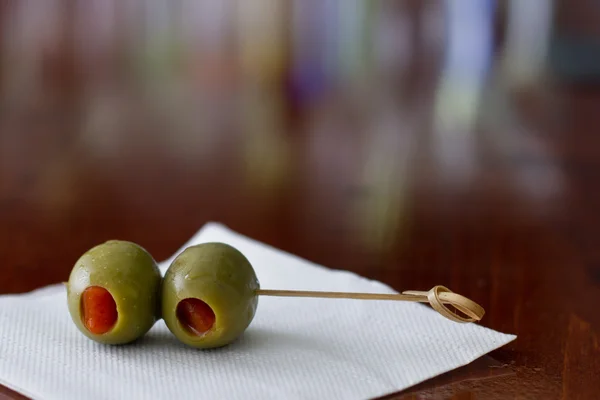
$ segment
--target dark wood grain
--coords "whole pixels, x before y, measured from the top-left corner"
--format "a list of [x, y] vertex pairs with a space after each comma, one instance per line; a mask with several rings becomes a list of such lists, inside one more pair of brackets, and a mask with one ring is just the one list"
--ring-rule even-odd
[[[86, 59], [72, 46], [75, 35], [66, 22], [53, 48], [35, 61], [43, 65], [34, 92], [15, 90], [8, 77], [0, 82], [0, 293], [20, 293], [65, 280], [75, 260], [92, 245], [117, 237], [140, 243], [159, 260], [167, 258], [206, 222], [218, 221], [243, 234], [332, 268], [347, 269], [402, 289], [428, 289], [439, 283], [480, 303], [487, 311], [481, 325], [518, 336], [517, 340], [491, 354], [489, 359], [396, 394], [394, 398], [593, 399], [600, 393], [600, 251], [597, 244], [600, 237], [600, 91], [594, 87], [549, 75], [521, 85], [508, 85], [500, 72], [493, 70], [483, 86], [473, 119], [435, 125], [440, 116], [435, 100], [440, 91], [442, 47], [429, 39], [418, 17], [436, 2], [405, 2], [396, 9], [416, 21], [408, 67], [394, 75], [369, 81], [369, 90], [335, 86], [301, 102], [289, 85], [287, 72], [256, 78], [253, 85], [243, 84], [254, 77], [201, 64], [205, 75], [175, 74], [189, 90], [179, 97], [168, 97], [166, 87], [140, 85], [120, 62], [127, 36], [117, 36], [111, 50]], [[0, 50], [0, 71], [6, 77], [12, 62], [5, 43]], [[0, 2], [0, 16], [5, 23], [11, 14], [11, 2]], [[0, 388], [0, 397], [22, 398], [6, 388]], [[71, 15], [73, 3], [67, 1], [61, 15]], [[456, 101], [444, 105], [457, 116]]]

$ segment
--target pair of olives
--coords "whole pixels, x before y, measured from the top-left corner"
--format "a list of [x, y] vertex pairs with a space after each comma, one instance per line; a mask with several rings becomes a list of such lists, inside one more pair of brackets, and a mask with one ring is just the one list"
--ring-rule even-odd
[[90, 249], [76, 262], [66, 285], [69, 312], [74, 323], [83, 334], [95, 341], [107, 344], [126, 344], [142, 338], [161, 317], [168, 328], [181, 342], [196, 348], [212, 348], [224, 346], [236, 340], [246, 329], [254, 318], [258, 303], [257, 291], [260, 287], [255, 271], [244, 255], [232, 246], [222, 243], [209, 243], [188, 247], [173, 261], [163, 278], [156, 262], [146, 250], [133, 242], [112, 240]]

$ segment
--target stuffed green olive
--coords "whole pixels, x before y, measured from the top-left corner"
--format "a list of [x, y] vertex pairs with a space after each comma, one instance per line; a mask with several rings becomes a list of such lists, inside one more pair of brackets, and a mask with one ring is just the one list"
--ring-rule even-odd
[[236, 340], [246, 329], [254, 318], [258, 303], [257, 291], [260, 286], [253, 267], [243, 254], [233, 247], [222, 243], [207, 243], [187, 248], [173, 261], [165, 275], [162, 287], [162, 316], [168, 328], [181, 342], [196, 348], [212, 348], [224, 346]]
[[107, 344], [124, 344], [134, 341], [146, 334], [159, 318], [161, 274], [155, 261], [148, 252], [136, 244], [125, 241], [112, 240], [94, 247], [81, 256], [73, 268], [66, 286], [69, 312], [74, 323], [83, 334], [94, 341]]

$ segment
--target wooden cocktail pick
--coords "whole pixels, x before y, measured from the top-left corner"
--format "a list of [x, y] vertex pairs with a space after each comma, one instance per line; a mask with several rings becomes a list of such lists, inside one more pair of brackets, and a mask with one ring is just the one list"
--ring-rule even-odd
[[[453, 292], [446, 287], [438, 285], [427, 292], [421, 291], [405, 291], [399, 294], [354, 293], [350, 292], [331, 292], [311, 291], [277, 290], [259, 289], [256, 293], [262, 296], [291, 297], [325, 298], [340, 299], [379, 300], [409, 301], [414, 302], [429, 303], [433, 309], [443, 316], [455, 322], [464, 323], [480, 321], [486, 312], [480, 305], [461, 295]], [[448, 304], [465, 315], [461, 315], [447, 307]]]

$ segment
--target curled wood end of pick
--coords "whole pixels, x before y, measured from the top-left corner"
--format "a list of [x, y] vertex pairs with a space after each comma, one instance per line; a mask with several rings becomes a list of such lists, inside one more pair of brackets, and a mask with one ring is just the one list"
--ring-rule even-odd
[[[480, 305], [461, 295], [453, 292], [444, 286], [438, 285], [427, 292], [415, 291], [406, 291], [401, 294], [405, 295], [419, 297], [419, 298], [426, 297], [428, 302], [434, 310], [443, 316], [453, 321], [464, 323], [480, 321], [483, 317], [486, 311]], [[452, 306], [463, 314], [462, 315], [450, 309], [448, 305]]]

